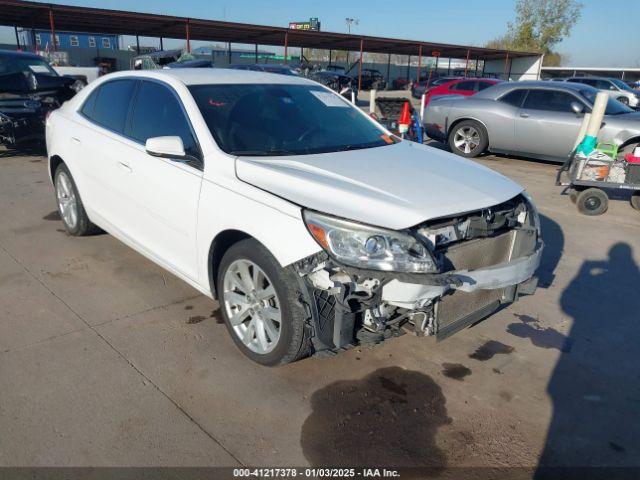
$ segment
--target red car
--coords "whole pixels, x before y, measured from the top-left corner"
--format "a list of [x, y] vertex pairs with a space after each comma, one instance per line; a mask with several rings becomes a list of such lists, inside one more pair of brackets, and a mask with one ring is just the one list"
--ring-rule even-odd
[[428, 89], [425, 96], [425, 106], [429, 103], [430, 99], [437, 96], [456, 95], [470, 96], [475, 94], [482, 90], [501, 82], [503, 80], [484, 78], [461, 78], [444, 83]]

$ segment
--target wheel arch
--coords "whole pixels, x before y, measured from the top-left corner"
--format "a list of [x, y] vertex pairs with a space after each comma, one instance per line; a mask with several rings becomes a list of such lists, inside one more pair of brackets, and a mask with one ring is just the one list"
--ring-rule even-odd
[[489, 148], [490, 141], [489, 132], [486, 123], [479, 119], [475, 117], [469, 116], [464, 116], [454, 120], [450, 125], [447, 131], [447, 139], [456, 126], [460, 123], [464, 121], [474, 121], [480, 124], [484, 129], [487, 135], [488, 147]]
[[222, 259], [227, 250], [232, 246], [242, 240], [254, 237], [243, 231], [235, 229], [228, 229], [218, 233], [212, 241], [209, 248], [208, 257], [208, 276], [209, 284], [213, 298], [217, 300], [217, 275], [219, 266]]
[[49, 172], [50, 178], [53, 183], [54, 179], [54, 176], [57, 169], [61, 164], [65, 163], [63, 159], [60, 156], [56, 155], [52, 155], [49, 159]]

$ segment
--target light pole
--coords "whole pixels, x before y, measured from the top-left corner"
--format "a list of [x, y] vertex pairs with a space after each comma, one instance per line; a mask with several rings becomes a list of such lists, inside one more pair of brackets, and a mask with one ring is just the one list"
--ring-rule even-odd
[[[345, 20], [347, 26], [348, 32], [348, 34], [351, 34], [351, 28], [352, 24], [357, 25], [359, 24], [359, 19], [346, 17]], [[348, 49], [347, 51], [347, 59], [346, 57], [347, 68], [349, 68], [350, 62], [350, 53]]]

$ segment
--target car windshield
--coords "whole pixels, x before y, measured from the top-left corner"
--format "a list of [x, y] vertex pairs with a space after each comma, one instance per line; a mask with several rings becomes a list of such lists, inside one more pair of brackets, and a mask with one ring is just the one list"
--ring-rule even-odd
[[[606, 115], [618, 115], [628, 113], [635, 111], [614, 99], [609, 98], [605, 112]], [[595, 100], [598, 90], [594, 89], [583, 89], [585, 90], [580, 90], [580, 94], [592, 105], [594, 104]]]
[[56, 72], [45, 60], [28, 56], [0, 56], [0, 75], [26, 72], [30, 73], [53, 76], [59, 76]]
[[237, 84], [231, 85], [217, 84], [213, 85], [194, 85], [189, 88], [213, 136], [222, 150], [233, 155], [254, 156], [301, 155], [380, 147], [397, 142], [343, 98], [319, 86], [311, 85]]
[[611, 79], [611, 82], [615, 84], [619, 89], [627, 91], [633, 92], [633, 88], [632, 90], [626, 83], [621, 80], [617, 79]]

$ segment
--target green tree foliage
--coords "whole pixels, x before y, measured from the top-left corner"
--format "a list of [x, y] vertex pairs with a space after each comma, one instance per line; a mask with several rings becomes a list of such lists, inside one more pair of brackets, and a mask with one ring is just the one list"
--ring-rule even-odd
[[580, 17], [583, 5], [575, 0], [517, 0], [515, 9], [516, 13], [516, 21], [508, 24], [508, 29], [506, 34], [488, 42], [486, 46], [490, 48], [499, 48], [513, 50], [528, 51], [542, 53], [550, 57], [544, 63], [559, 64], [561, 60], [561, 56], [553, 50], [564, 38], [570, 35], [572, 29]]

